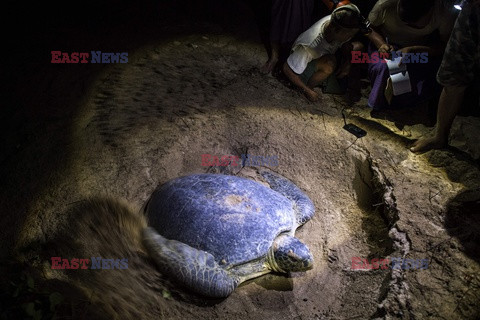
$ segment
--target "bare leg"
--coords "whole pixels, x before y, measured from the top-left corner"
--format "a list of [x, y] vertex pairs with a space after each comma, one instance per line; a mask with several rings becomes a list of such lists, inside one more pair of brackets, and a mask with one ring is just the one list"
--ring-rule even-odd
[[285, 74], [294, 85], [301, 89], [308, 99], [313, 102], [317, 101], [319, 99], [319, 95], [312, 89], [321, 84], [335, 69], [336, 61], [334, 55], [325, 55], [315, 61], [315, 72], [310, 78], [307, 85], [303, 82], [299, 76], [291, 69], [287, 62], [284, 63], [283, 70]]
[[313, 88], [322, 84], [324, 80], [328, 78], [334, 71], [336, 66], [336, 60], [335, 56], [331, 55], [325, 55], [318, 59], [317, 58], [315, 69], [316, 71], [311, 77], [308, 81], [308, 87]]
[[423, 138], [416, 141], [410, 149], [413, 152], [419, 153], [428, 151], [434, 149], [445, 147], [448, 142], [448, 138], [451, 126], [455, 117], [460, 109], [466, 87], [444, 87], [441, 94], [438, 107], [435, 135], [432, 137]]
[[279, 58], [279, 53], [280, 47], [278, 43], [272, 41], [271, 46], [271, 53], [269, 58], [267, 62], [261, 67], [260, 72], [264, 74], [267, 74], [271, 72], [277, 63]]

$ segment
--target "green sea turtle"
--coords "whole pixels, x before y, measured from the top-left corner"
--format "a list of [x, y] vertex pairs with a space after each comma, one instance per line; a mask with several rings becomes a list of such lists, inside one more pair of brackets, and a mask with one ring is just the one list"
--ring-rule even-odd
[[149, 253], [162, 272], [193, 291], [205, 296], [217, 298], [227, 297], [240, 283], [273, 271], [283, 273], [308, 270], [312, 268], [313, 258], [307, 246], [294, 237], [295, 229], [312, 218], [315, 209], [311, 200], [296, 186], [285, 178], [264, 170], [261, 174], [270, 187], [248, 179], [235, 176], [219, 174], [197, 174], [180, 177], [166, 183], [155, 190], [145, 208], [150, 227], [144, 230], [143, 241]]

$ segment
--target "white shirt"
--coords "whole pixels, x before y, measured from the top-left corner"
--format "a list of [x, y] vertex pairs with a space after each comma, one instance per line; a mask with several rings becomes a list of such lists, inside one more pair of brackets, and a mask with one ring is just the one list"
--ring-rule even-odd
[[295, 73], [299, 74], [303, 73], [308, 63], [313, 60], [329, 54], [334, 54], [345, 42], [334, 41], [330, 43], [325, 40], [324, 31], [325, 25], [330, 19], [330, 14], [317, 22], [299, 36], [296, 40], [292, 48], [292, 52], [286, 61], [290, 67]]
[[448, 7], [440, 0], [435, 1], [432, 17], [427, 25], [420, 29], [414, 28], [409, 26], [404, 22], [400, 20], [397, 10], [399, 0], [379, 0], [372, 9], [368, 17], [373, 26], [380, 28], [384, 36], [388, 37], [390, 42], [398, 45], [402, 47], [418, 45], [427, 45], [428, 36], [438, 29], [440, 37], [443, 41], [447, 41], [450, 36], [456, 17], [457, 11], [453, 9], [453, 6]]

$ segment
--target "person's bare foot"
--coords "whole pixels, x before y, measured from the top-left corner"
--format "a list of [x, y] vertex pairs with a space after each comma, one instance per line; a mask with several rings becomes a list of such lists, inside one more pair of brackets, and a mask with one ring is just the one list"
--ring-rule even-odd
[[260, 72], [263, 74], [267, 74], [271, 73], [278, 61], [278, 58], [272, 57], [260, 68]]
[[440, 149], [446, 146], [447, 144], [445, 140], [441, 139], [436, 136], [432, 136], [434, 137], [423, 138], [418, 140], [410, 147], [410, 151], [411, 151], [415, 153], [423, 153], [433, 149]]
[[318, 101], [319, 99], [319, 94], [312, 89], [305, 89], [303, 91], [305, 95], [308, 99], [309, 101], [314, 102]]

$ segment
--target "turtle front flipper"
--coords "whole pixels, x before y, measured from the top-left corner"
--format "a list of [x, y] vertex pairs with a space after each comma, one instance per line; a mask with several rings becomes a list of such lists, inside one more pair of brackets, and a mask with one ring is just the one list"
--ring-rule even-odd
[[268, 171], [262, 170], [260, 173], [270, 186], [271, 189], [276, 191], [284, 196], [290, 200], [292, 200], [296, 206], [296, 216], [298, 225], [302, 225], [313, 217], [315, 211], [314, 204], [306, 194], [297, 187], [294, 183], [283, 177], [277, 174], [274, 174]]
[[161, 236], [152, 228], [148, 227], [143, 230], [143, 242], [153, 260], [155, 261], [161, 272], [175, 279], [175, 280], [199, 294], [214, 298], [223, 298], [228, 296], [239, 285], [239, 279], [229, 274], [229, 272], [218, 265], [214, 258], [210, 253], [196, 249], [184, 243], [174, 240], [169, 240]]

